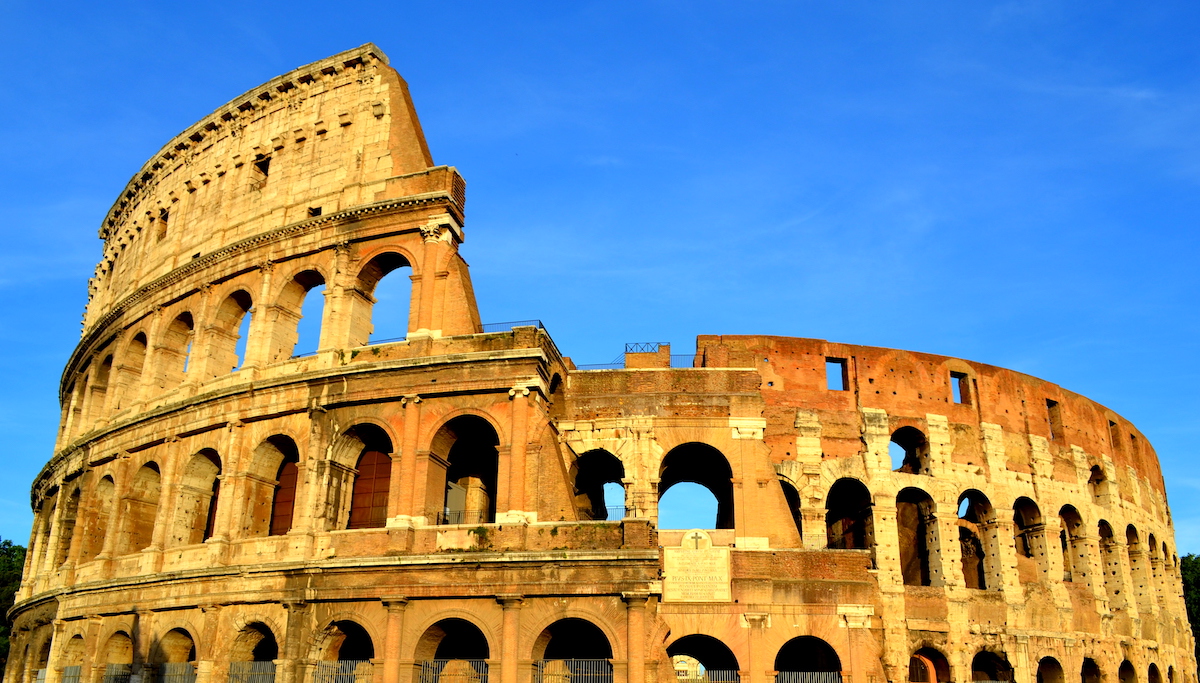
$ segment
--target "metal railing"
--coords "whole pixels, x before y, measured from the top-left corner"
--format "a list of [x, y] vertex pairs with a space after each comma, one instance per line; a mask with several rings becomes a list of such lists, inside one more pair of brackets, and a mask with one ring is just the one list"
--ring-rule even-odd
[[670, 357], [670, 368], [691, 368], [696, 367], [695, 362], [696, 354], [672, 354]]
[[118, 664], [108, 663], [105, 668], [102, 683], [129, 683], [132, 673], [132, 666], [128, 664]]
[[740, 683], [740, 673], [736, 670], [723, 670], [707, 669], [698, 676], [681, 675], [677, 676], [677, 683]]
[[276, 667], [274, 661], [236, 661], [230, 663], [227, 683], [275, 683]]
[[613, 683], [613, 668], [611, 662], [605, 659], [552, 659], [550, 660], [539, 660], [534, 663], [533, 683]]
[[316, 663], [313, 678], [313, 683], [371, 683], [373, 679], [373, 666], [371, 660], [342, 660], [340, 661], [321, 661]]
[[493, 521], [490, 511], [484, 510], [444, 510], [436, 514], [436, 523], [440, 525], [467, 524], [481, 524], [492, 523]]
[[775, 683], [842, 683], [842, 677], [840, 672], [785, 671], [778, 671], [775, 677]]
[[158, 683], [194, 683], [196, 679], [196, 670], [194, 664], [187, 662], [180, 663], [166, 663], [158, 665], [155, 674], [154, 680]]
[[64, 667], [61, 679], [61, 683], [79, 683], [81, 678], [82, 667], [78, 665]]
[[625, 353], [657, 353], [662, 346], [668, 346], [669, 342], [643, 342], [639, 343], [625, 343]]
[[453, 659], [451, 660], [428, 660], [420, 661], [419, 683], [488, 683], [488, 663], [484, 660]]
[[545, 328], [541, 320], [530, 320], [514, 321], [494, 323], [486, 323], [482, 324], [482, 330], [484, 333], [509, 331], [516, 327], [534, 327], [545, 330]]
[[593, 364], [586, 364], [576, 365], [576, 370], [608, 370], [625, 369], [625, 362], [623, 358], [609, 363]]
[[35, 683], [44, 683], [46, 678], [47, 670], [44, 668], [40, 669], [37, 669], [35, 673]]
[[[577, 364], [575, 370], [608, 370], [627, 369], [625, 358], [623, 355], [607, 363], [591, 364]], [[690, 354], [671, 354], [669, 358], [669, 367], [679, 369], [698, 367], [696, 364], [696, 353]]]
[[594, 509], [590, 507], [584, 507], [578, 508], [578, 515], [581, 520], [592, 521], [619, 521], [633, 514], [633, 509], [625, 506], [607, 506], [603, 508], [604, 512], [603, 516], [597, 516]]

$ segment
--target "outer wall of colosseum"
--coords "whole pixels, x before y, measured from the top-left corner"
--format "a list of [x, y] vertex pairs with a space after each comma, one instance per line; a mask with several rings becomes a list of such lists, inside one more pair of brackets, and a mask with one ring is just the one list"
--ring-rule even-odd
[[[1136, 427], [1099, 404], [1031, 376], [953, 358], [805, 339], [747, 336], [700, 336], [694, 357], [672, 357], [667, 346], [632, 347], [617, 368], [578, 369], [538, 323], [482, 325], [463, 257], [465, 183], [453, 167], [434, 165], [405, 84], [376, 47], [367, 45], [286, 74], [235, 99], [173, 139], [134, 176], [101, 225], [104, 255], [91, 282], [82, 338], [62, 376], [62, 425], [55, 452], [32, 486], [33, 528], [6, 681], [26, 683], [210, 682], [552, 683], [1018, 681], [1025, 683], [1195, 683], [1195, 664], [1169, 510], [1155, 452]], [[716, 519], [697, 531], [656, 528], [663, 492], [684, 481], [702, 485], [718, 500]], [[384, 277], [410, 283], [407, 337], [375, 339], [372, 321], [390, 313], [373, 294]], [[301, 311], [322, 321], [314, 353], [296, 354]]]

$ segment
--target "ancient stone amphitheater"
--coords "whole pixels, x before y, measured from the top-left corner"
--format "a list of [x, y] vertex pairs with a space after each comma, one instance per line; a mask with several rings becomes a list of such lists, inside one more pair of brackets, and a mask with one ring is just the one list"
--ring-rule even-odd
[[[702, 336], [686, 358], [659, 344], [631, 344], [621, 362], [599, 368], [574, 365], [537, 321], [482, 325], [463, 257], [465, 183], [453, 167], [434, 165], [405, 83], [374, 45], [366, 45], [286, 74], [232, 100], [170, 141], [134, 175], [102, 223], [103, 257], [91, 282], [83, 335], [62, 376], [62, 424], [55, 452], [32, 486], [35, 517], [6, 678], [9, 682], [481, 683], [863, 683], [1009, 681], [1048, 683], [1195, 683], [1195, 663], [1163, 481], [1153, 448], [1133, 425], [1103, 406], [1036, 377], [954, 358], [805, 339], [758, 336]], [[659, 528], [659, 499], [677, 484], [712, 496], [716, 513], [695, 529]], [[404, 338], [378, 339], [373, 327], [388, 316], [407, 315]], [[410, 288], [408, 307], [375, 295], [386, 279]], [[308, 354], [298, 344], [301, 315], [321, 322]]]

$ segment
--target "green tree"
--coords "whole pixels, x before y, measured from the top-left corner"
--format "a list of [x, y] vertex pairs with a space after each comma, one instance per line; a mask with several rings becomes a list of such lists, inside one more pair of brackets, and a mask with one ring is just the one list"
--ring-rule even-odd
[[[1200, 556], [1193, 554], [1188, 554], [1180, 558], [1180, 568], [1183, 586], [1185, 602], [1188, 617], [1194, 635], [1200, 634], [1200, 593]], [[1197, 640], [1196, 656], [1200, 659], [1200, 640]]]
[[26, 548], [15, 544], [11, 541], [0, 539], [0, 678], [2, 678], [7, 662], [10, 644], [11, 623], [8, 619], [8, 611], [13, 606], [16, 593], [19, 589], [23, 570]]

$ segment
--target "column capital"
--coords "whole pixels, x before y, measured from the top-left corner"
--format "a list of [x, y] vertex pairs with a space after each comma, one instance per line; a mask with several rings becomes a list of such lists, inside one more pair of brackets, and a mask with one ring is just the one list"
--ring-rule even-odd
[[650, 596], [649, 592], [641, 591], [621, 592], [622, 599], [627, 605], [629, 609], [644, 609]]
[[405, 596], [384, 596], [380, 598], [383, 605], [389, 612], [400, 611], [405, 609], [409, 602], [409, 598]]
[[497, 594], [495, 597], [496, 601], [501, 605], [504, 610], [518, 609], [522, 607], [524, 600], [524, 595], [520, 594]]

